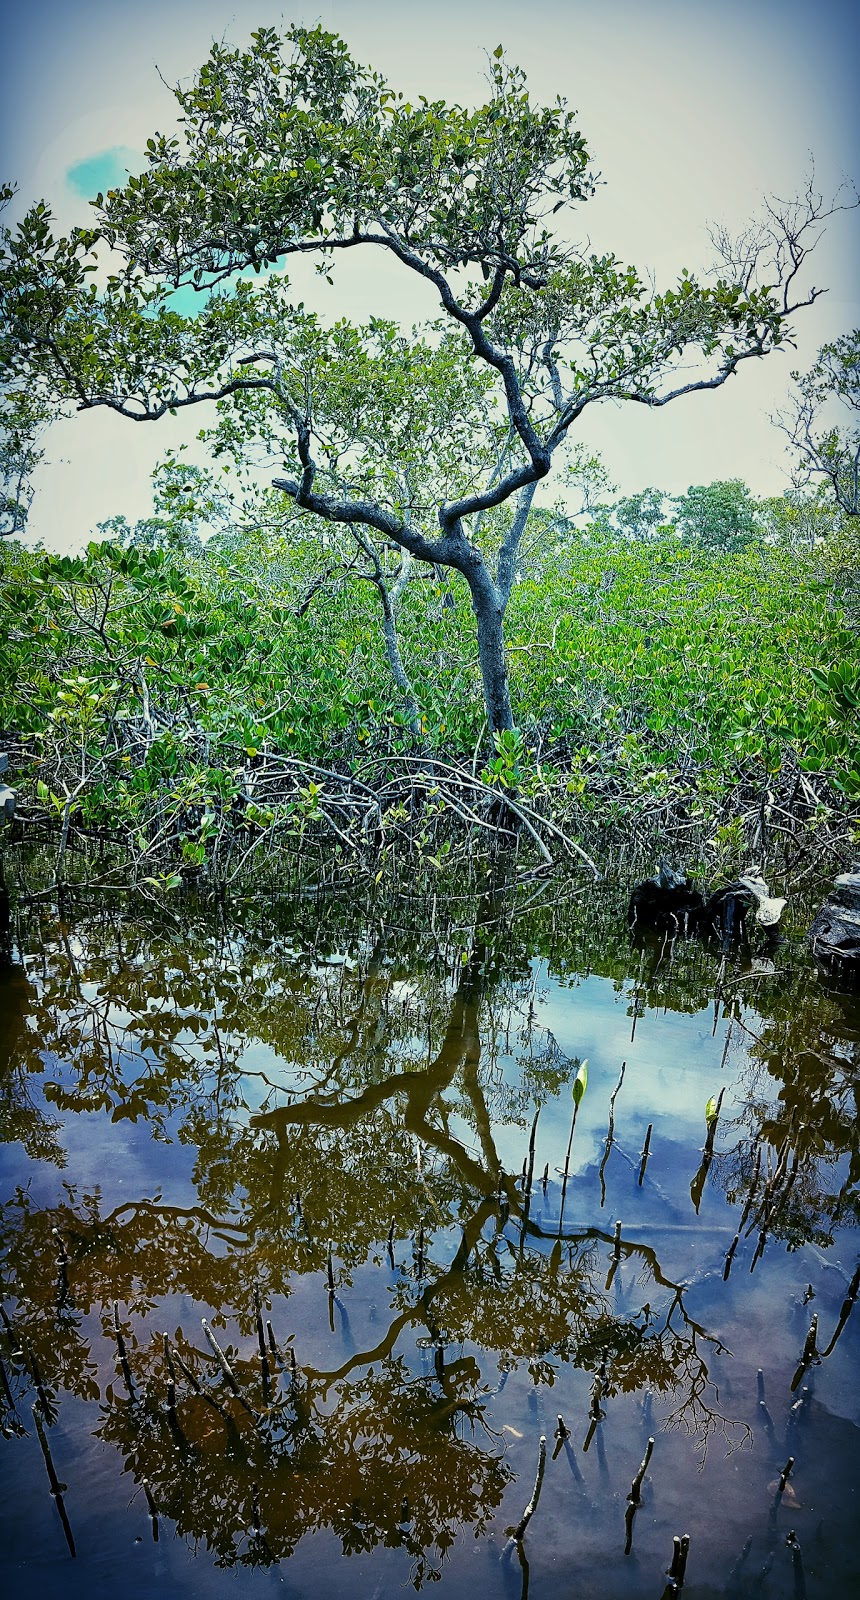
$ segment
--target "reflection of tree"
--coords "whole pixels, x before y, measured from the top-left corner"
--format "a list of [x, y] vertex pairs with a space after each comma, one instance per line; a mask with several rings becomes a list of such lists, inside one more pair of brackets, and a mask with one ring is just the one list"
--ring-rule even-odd
[[723, 1162], [722, 1182], [731, 1199], [753, 1194], [747, 1227], [785, 1241], [791, 1249], [809, 1240], [821, 1245], [832, 1245], [834, 1226], [860, 1220], [860, 999], [794, 981], [757, 997], [758, 1016], [749, 1025], [741, 1024], [745, 1045], [746, 1106], [737, 1124], [739, 1138]]
[[[103, 1399], [102, 1437], [116, 1444], [136, 1481], [148, 1480], [160, 1513], [227, 1563], [280, 1559], [307, 1531], [330, 1527], [348, 1551], [383, 1544], [408, 1551], [417, 1583], [435, 1573], [459, 1524], [485, 1529], [512, 1474], [487, 1429], [498, 1370], [522, 1365], [537, 1383], [553, 1384], [565, 1364], [590, 1375], [595, 1418], [618, 1395], [645, 1389], [666, 1396], [667, 1419], [703, 1443], [717, 1430], [738, 1444], [745, 1428], [722, 1415], [709, 1374], [710, 1353], [723, 1347], [689, 1313], [684, 1289], [669, 1278], [651, 1247], [592, 1228], [545, 1232], [519, 1177], [503, 1170], [494, 1136], [500, 1119], [526, 1128], [574, 1068], [541, 1024], [529, 954], [537, 948], [567, 983], [592, 970], [631, 990], [634, 1009], [647, 997], [695, 1011], [716, 971], [702, 951], [632, 950], [610, 902], [593, 902], [567, 921], [538, 910], [523, 920], [472, 907], [456, 932], [439, 933], [403, 916], [399, 930], [361, 923], [361, 907], [291, 910], [239, 905], [231, 929], [193, 900], [169, 919], [89, 912], [67, 929], [31, 928], [30, 975], [2, 1082], [8, 1137], [22, 1136], [30, 1153], [60, 1163], [64, 1153], [38, 1096], [64, 1113], [98, 1108], [113, 1120], [144, 1118], [154, 1138], [190, 1143], [195, 1152], [193, 1203], [174, 1206], [156, 1193], [112, 1203], [68, 1185], [53, 1205], [39, 1206], [22, 1187], [0, 1216], [4, 1293], [14, 1288], [20, 1356], [4, 1353], [20, 1395], [39, 1378], [49, 1393]], [[714, 1167], [740, 1207], [754, 1184], [749, 1222], [768, 1204], [768, 1164], [754, 1153], [767, 1140], [776, 1176], [767, 1228], [792, 1242], [825, 1232], [856, 1204], [856, 1028], [847, 1007], [775, 976], [759, 983], [751, 1057], [778, 1100], [753, 1080], [735, 1154], [723, 1153], [730, 1127], [722, 1127]], [[391, 1258], [395, 1284], [372, 1347], [349, 1354], [330, 1372], [300, 1360], [295, 1375], [280, 1373], [274, 1401], [263, 1392], [259, 1362], [244, 1346], [255, 1334], [254, 1285], [268, 1304], [314, 1272], [324, 1306], [329, 1241], [334, 1241], [333, 1281], [343, 1301], [360, 1267]], [[169, 1414], [159, 1311], [175, 1295], [212, 1309], [239, 1329], [229, 1360], [262, 1419], [256, 1427], [185, 1332], [176, 1350], [204, 1394], [180, 1370], [174, 1415]], [[97, 1364], [114, 1353], [113, 1303], [120, 1302], [134, 1396]], [[820, 1168], [848, 1156], [842, 1190], [824, 1190]], [[409, 1370], [417, 1340], [433, 1349], [433, 1377]], [[610, 1288], [619, 1267], [630, 1309], [620, 1314]], [[512, 1090], [503, 1057], [520, 1063], [520, 1083]], [[103, 1339], [93, 1339], [91, 1311], [100, 1316]]]
[[[356, 1377], [340, 1380], [333, 1408], [327, 1380], [303, 1373], [283, 1379], [280, 1397], [256, 1426], [235, 1406], [222, 1417], [192, 1393], [179, 1403], [172, 1422], [163, 1407], [164, 1375], [158, 1346], [139, 1353], [134, 1373], [145, 1399], [137, 1404], [115, 1397], [105, 1410], [99, 1436], [118, 1446], [137, 1483], [147, 1478], [160, 1513], [174, 1521], [179, 1532], [212, 1548], [221, 1564], [269, 1562], [288, 1556], [305, 1533], [330, 1527], [348, 1554], [381, 1545], [402, 1547], [412, 1559], [416, 1587], [439, 1566], [462, 1523], [471, 1525], [476, 1537], [483, 1533], [513, 1473], [497, 1450], [482, 1448], [471, 1435], [482, 1425], [484, 1402], [477, 1392], [480, 1375], [475, 1361], [465, 1358], [447, 1365], [441, 1382], [411, 1375], [403, 1359], [392, 1355]], [[234, 1369], [250, 1390], [259, 1379], [252, 1363], [233, 1359]], [[183, 1343], [182, 1358], [201, 1369], [202, 1357]]]
[[38, 1105], [29, 1091], [26, 1017], [35, 999], [35, 991], [19, 967], [6, 964], [0, 960], [0, 1112], [0, 1143], [10, 1143], [19, 1139], [30, 1159], [49, 1161], [61, 1168], [65, 1163], [65, 1157], [57, 1142], [56, 1136], [59, 1124]]

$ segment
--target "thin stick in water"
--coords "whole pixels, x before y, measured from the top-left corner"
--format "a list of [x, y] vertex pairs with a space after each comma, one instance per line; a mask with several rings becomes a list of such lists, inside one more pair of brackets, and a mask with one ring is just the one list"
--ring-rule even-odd
[[217, 1342], [206, 1319], [202, 1318], [201, 1323], [204, 1334], [223, 1375], [234, 1395], [255, 1421], [259, 1420], [256, 1412], [244, 1394], [226, 1357]]
[[[622, 1062], [618, 1081], [610, 1098], [609, 1107], [609, 1117], [607, 1138], [600, 1170], [601, 1182], [602, 1184], [602, 1176], [614, 1139], [614, 1109], [617, 1096], [623, 1084], [626, 1067], [626, 1060]], [[601, 1205], [603, 1205], [605, 1197], [602, 1193]]]
[[76, 1548], [63, 1497], [63, 1492], [66, 1486], [58, 1480], [38, 1403], [33, 1402], [32, 1411], [36, 1430], [46, 1467], [51, 1495], [57, 1508], [70, 1554], [73, 1558], [76, 1557]]
[[528, 1525], [538, 1506], [544, 1477], [546, 1462], [546, 1436], [541, 1436], [539, 1446], [539, 1456], [535, 1482], [531, 1498], [526, 1507], [522, 1517], [513, 1532], [512, 1537], [516, 1543], [522, 1540]]
[[649, 1156], [651, 1139], [653, 1124], [648, 1124], [643, 1148], [641, 1154], [641, 1162], [638, 1177], [638, 1186], [642, 1186]]
[[154, 1499], [148, 1478], [143, 1478], [142, 1485], [146, 1499], [151, 1522], [151, 1528], [153, 1540], [156, 1544], [159, 1540], [159, 1529], [157, 1508]]

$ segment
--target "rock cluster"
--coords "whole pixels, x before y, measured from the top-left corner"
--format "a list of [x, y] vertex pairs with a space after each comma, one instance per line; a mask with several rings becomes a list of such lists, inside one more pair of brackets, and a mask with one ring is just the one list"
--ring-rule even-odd
[[747, 912], [755, 905], [757, 921], [766, 928], [776, 927], [786, 902], [783, 898], [771, 897], [769, 887], [755, 867], [751, 868], [736, 881], [717, 890], [707, 898], [687, 882], [685, 876], [661, 861], [657, 874], [633, 888], [628, 907], [628, 921], [632, 927], [643, 926], [659, 931], [693, 933], [730, 940], [743, 934]]
[[809, 935], [816, 959], [842, 977], [860, 978], [860, 867], [856, 866], [854, 870], [836, 877], [833, 889], [814, 920]]

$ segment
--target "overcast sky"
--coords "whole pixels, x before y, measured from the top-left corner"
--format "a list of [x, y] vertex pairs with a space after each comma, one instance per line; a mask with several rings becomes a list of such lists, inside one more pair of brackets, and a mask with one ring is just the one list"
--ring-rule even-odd
[[[814, 156], [817, 185], [831, 194], [844, 178], [860, 180], [860, 6], [833, 0], [570, 0], [437, 0], [423, 8], [410, 0], [333, 0], [301, 9], [233, 0], [21, 0], [7, 11], [0, 71], [0, 171], [19, 183], [20, 203], [46, 197], [64, 227], [87, 220], [86, 191], [104, 184], [101, 174], [137, 165], [148, 135], [171, 124], [175, 105], [159, 74], [171, 84], [200, 66], [214, 36], [241, 43], [257, 25], [316, 21], [341, 33], [357, 58], [381, 70], [395, 89], [473, 103], [485, 99], [486, 54], [499, 43], [526, 69], [533, 96], [552, 101], [561, 92], [576, 109], [604, 185], [581, 215], [593, 247], [617, 252], [668, 286], [683, 266], [698, 270], [708, 263], [707, 221], [717, 220], [737, 229], [755, 213], [765, 193], [786, 196], [802, 186]], [[834, 218], [811, 264], [809, 279], [830, 292], [797, 320], [797, 348], [743, 371], [717, 394], [695, 396], [653, 414], [634, 406], [590, 407], [580, 437], [600, 454], [623, 493], [654, 484], [673, 494], [718, 478], [744, 477], [757, 494], [782, 492], [790, 462], [769, 417], [787, 399], [790, 368], [809, 364], [820, 344], [860, 322], [860, 218], [856, 212]], [[149, 472], [171, 442], [194, 435], [204, 416], [142, 427], [93, 412], [59, 424], [48, 437], [48, 461], [39, 474], [29, 537], [55, 548], [74, 548], [112, 514], [145, 515], [149, 507]], [[301, 284], [339, 315], [400, 314], [409, 321], [437, 310], [411, 279], [374, 256], [340, 265], [333, 291], [306, 278]]]

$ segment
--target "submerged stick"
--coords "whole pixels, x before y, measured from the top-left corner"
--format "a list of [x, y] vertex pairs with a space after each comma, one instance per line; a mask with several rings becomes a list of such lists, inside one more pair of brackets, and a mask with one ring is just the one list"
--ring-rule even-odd
[[32, 1411], [36, 1430], [46, 1467], [49, 1483], [50, 1492], [55, 1504], [60, 1518], [70, 1555], [76, 1558], [76, 1548], [63, 1497], [63, 1493], [66, 1487], [57, 1476], [38, 1403], [33, 1402]]
[[771, 1541], [775, 1535], [777, 1523], [777, 1515], [783, 1498], [794, 1463], [794, 1457], [790, 1455], [780, 1474], [775, 1486], [774, 1493], [769, 1512], [768, 1523]]
[[58, 1292], [61, 1300], [67, 1296], [69, 1288], [68, 1275], [69, 1258], [63, 1238], [59, 1229], [55, 1227], [51, 1231], [57, 1247], [58, 1277]]
[[49, 1423], [54, 1419], [55, 1413], [54, 1405], [45, 1388], [38, 1361], [32, 1347], [27, 1346], [23, 1352], [25, 1360], [33, 1379], [44, 1417]]
[[535, 1113], [531, 1129], [526, 1163], [524, 1167], [524, 1202], [523, 1207], [521, 1241], [524, 1247], [530, 1211], [534, 1172], [536, 1132], [541, 1109], [539, 1105]]
[[136, 1399], [124, 1338], [121, 1326], [118, 1302], [114, 1301], [113, 1308], [114, 1336], [116, 1341], [119, 1361], [124, 1382], [131, 1402], [134, 1403]]
[[625, 1514], [625, 1526], [626, 1532], [625, 1555], [629, 1555], [632, 1549], [633, 1527], [635, 1516], [641, 1502], [641, 1487], [651, 1456], [655, 1442], [653, 1437], [649, 1437], [643, 1459], [632, 1481]]
[[817, 1350], [818, 1313], [814, 1313], [812, 1317], [798, 1367], [791, 1382], [791, 1392], [795, 1393], [799, 1386], [806, 1370], [809, 1366], [820, 1362], [820, 1357]]
[[828, 1346], [821, 1353], [822, 1358], [829, 1356], [836, 1344], [847, 1322], [860, 1291], [860, 1264], [858, 1264], [848, 1288], [847, 1294], [841, 1308], [836, 1328]]
[[756, 1146], [756, 1158], [752, 1178], [738, 1226], [738, 1230], [727, 1256], [724, 1271], [724, 1282], [728, 1278], [731, 1267], [731, 1263], [741, 1235], [746, 1225], [757, 1191], [761, 1165], [761, 1143]]
[[275, 1338], [271, 1321], [267, 1320], [265, 1325], [268, 1347], [274, 1360], [282, 1369], [285, 1368], [285, 1363], [284, 1358], [279, 1348]]
[[638, 1177], [638, 1187], [642, 1186], [649, 1156], [651, 1139], [653, 1124], [648, 1124], [643, 1148], [641, 1154], [641, 1162]]
[[555, 1444], [552, 1459], [555, 1462], [563, 1447], [568, 1444], [570, 1437], [570, 1431], [567, 1427], [561, 1414], [558, 1414], [556, 1428], [554, 1432]]
[[0, 1302], [0, 1317], [9, 1344], [10, 1354], [14, 1357], [22, 1355], [21, 1343], [13, 1323], [8, 1314], [4, 1305]]
[[672, 1579], [677, 1579], [677, 1576], [680, 1563], [681, 1545], [681, 1540], [680, 1536], [673, 1536], [673, 1553], [671, 1563], [668, 1572], [668, 1576]]
[[810, 1397], [810, 1388], [805, 1385], [801, 1390], [800, 1395], [789, 1410], [786, 1426], [786, 1442], [793, 1437], [801, 1416], [807, 1405]]
[[791, 1551], [794, 1580], [794, 1600], [806, 1600], [806, 1587], [803, 1567], [801, 1546], [796, 1536], [795, 1530], [791, 1529], [786, 1536], [786, 1547]]
[[261, 1380], [264, 1406], [268, 1406], [271, 1399], [271, 1377], [267, 1353], [263, 1322], [261, 1299], [259, 1285], [255, 1282], [253, 1289], [255, 1310], [255, 1319], [258, 1342], [258, 1349], [261, 1373]]
[[638, 1504], [641, 1498], [641, 1487], [652, 1454], [655, 1441], [653, 1437], [649, 1437], [643, 1459], [632, 1482], [630, 1493], [628, 1498]]
[[16, 1405], [4, 1362], [0, 1356], [0, 1384], [11, 1418], [11, 1425], [16, 1433], [25, 1431], [18, 1417]]
[[730, 1245], [725, 1258], [723, 1273], [723, 1280], [727, 1281], [729, 1277], [733, 1260], [740, 1238], [740, 1233], [736, 1233]]
[[735, 1563], [729, 1575], [728, 1592], [731, 1593], [734, 1586], [737, 1586], [740, 1580], [743, 1568], [751, 1550], [753, 1542], [753, 1535], [749, 1535], [746, 1540], [740, 1554]]
[[162, 1349], [163, 1357], [167, 1370], [167, 1419], [171, 1430], [181, 1438], [184, 1438], [178, 1419], [176, 1407], [176, 1374], [167, 1333], [162, 1333]]
[[687, 1533], [681, 1537], [680, 1546], [680, 1552], [676, 1577], [679, 1588], [683, 1587], [690, 1544], [690, 1535]]
[[603, 1418], [605, 1414], [601, 1407], [600, 1403], [603, 1393], [603, 1370], [597, 1373], [592, 1390], [589, 1414], [590, 1418], [589, 1427], [583, 1443], [583, 1454], [587, 1453], [591, 1444], [598, 1424]]
[[514, 1541], [518, 1543], [522, 1540], [528, 1525], [538, 1506], [544, 1477], [546, 1461], [546, 1436], [541, 1436], [539, 1446], [539, 1453], [537, 1471], [532, 1495], [525, 1509], [522, 1517], [513, 1532], [512, 1537]]
[[234, 1395], [248, 1412], [257, 1420], [257, 1414], [244, 1394], [226, 1357], [218, 1344], [206, 1319], [202, 1317], [201, 1322], [204, 1334], [221, 1371]]
[[142, 1485], [144, 1492], [151, 1521], [151, 1528], [153, 1540], [157, 1544], [159, 1540], [159, 1529], [157, 1508], [152, 1493], [150, 1484], [148, 1478], [143, 1478]]
[[623, 1060], [618, 1081], [610, 1098], [609, 1107], [609, 1117], [607, 1137], [598, 1174], [601, 1187], [601, 1209], [605, 1203], [606, 1188], [604, 1174], [611, 1148], [614, 1142], [614, 1111], [615, 1099], [622, 1086], [627, 1062]]
[[664, 1591], [663, 1600], [668, 1600], [680, 1593], [684, 1585], [687, 1560], [690, 1543], [690, 1535], [686, 1534], [682, 1536], [674, 1536], [672, 1561], [668, 1570], [668, 1582]]
[[587, 1083], [587, 1059], [579, 1063], [577, 1071], [573, 1084], [573, 1112], [565, 1160], [560, 1201], [560, 1207], [558, 1237], [562, 1236], [564, 1212], [569, 1175], [572, 1147], [579, 1108], [584, 1095]]
[[191, 1368], [184, 1360], [177, 1349], [173, 1354], [176, 1365], [190, 1384], [194, 1393], [212, 1407], [225, 1422], [231, 1427], [235, 1427], [234, 1420], [217, 1399], [199, 1380]]

